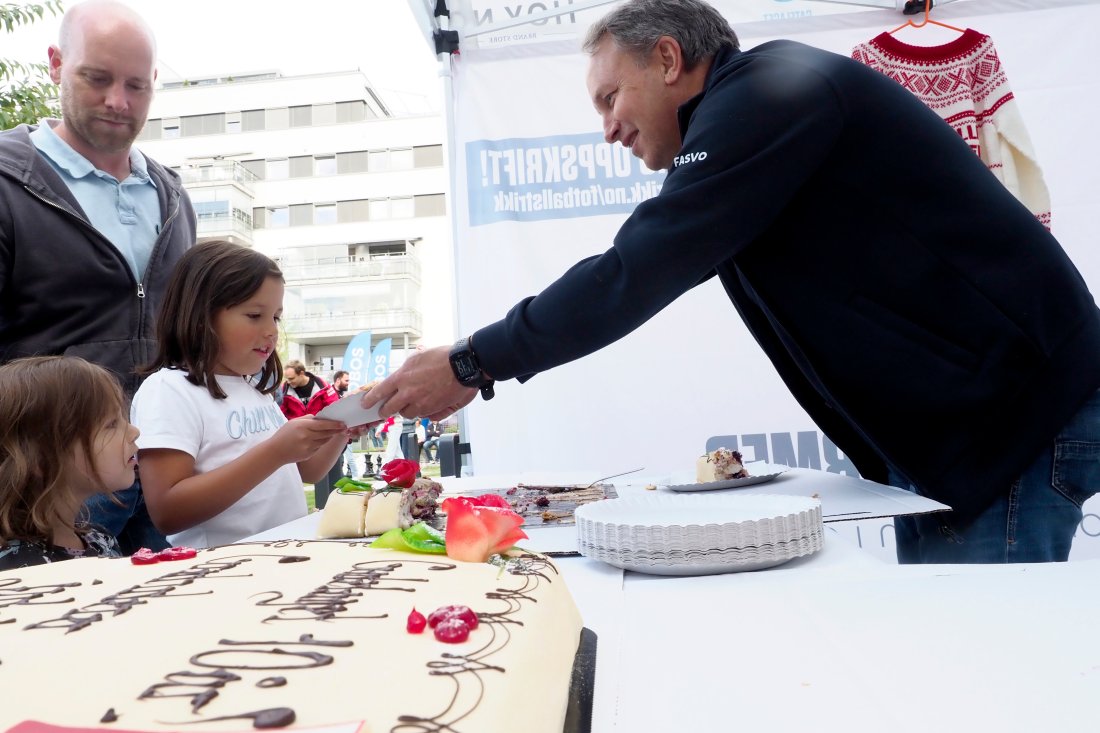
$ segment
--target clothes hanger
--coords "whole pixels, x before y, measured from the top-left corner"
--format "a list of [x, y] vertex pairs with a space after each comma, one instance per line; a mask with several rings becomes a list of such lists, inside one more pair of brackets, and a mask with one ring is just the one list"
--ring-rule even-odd
[[[934, 20], [930, 19], [930, 12], [932, 5], [932, 0], [924, 0], [924, 20], [919, 23], [915, 23], [911, 20], [889, 31], [890, 35], [908, 27], [917, 28], [921, 28], [930, 24], [942, 27], [962, 33], [966, 33], [964, 29]], [[905, 5], [905, 10], [906, 14], [910, 14], [912, 8], [919, 7], [920, 0], [908, 0]]]

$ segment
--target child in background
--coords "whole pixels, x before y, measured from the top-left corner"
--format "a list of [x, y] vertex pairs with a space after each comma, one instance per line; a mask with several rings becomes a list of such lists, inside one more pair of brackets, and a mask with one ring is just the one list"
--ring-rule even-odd
[[159, 351], [133, 401], [131, 417], [143, 432], [138, 444], [143, 490], [152, 520], [174, 545], [205, 547], [228, 544], [307, 514], [303, 485], [325, 475], [356, 430], [349, 431], [343, 423], [306, 416], [287, 421], [273, 398], [282, 370], [276, 349], [285, 282], [275, 261], [252, 249], [219, 240], [196, 245], [178, 261], [158, 318]]
[[123, 393], [115, 379], [105, 369], [76, 357], [50, 356], [22, 358], [0, 367], [0, 570], [90, 556], [119, 557], [118, 542], [105, 530], [82, 522], [83, 502], [96, 493], [110, 494], [134, 484], [138, 430], [126, 419]]

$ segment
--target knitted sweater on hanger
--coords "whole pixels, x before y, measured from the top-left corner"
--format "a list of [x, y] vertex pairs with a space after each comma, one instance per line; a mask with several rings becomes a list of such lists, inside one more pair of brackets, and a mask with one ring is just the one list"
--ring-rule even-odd
[[852, 58], [889, 76], [913, 93], [951, 125], [972, 148], [1000, 181], [1050, 230], [1051, 224], [1050, 198], [1028, 134], [1002, 64], [990, 37], [968, 28], [959, 38], [941, 46], [923, 47], [906, 44], [885, 32], [853, 49]]

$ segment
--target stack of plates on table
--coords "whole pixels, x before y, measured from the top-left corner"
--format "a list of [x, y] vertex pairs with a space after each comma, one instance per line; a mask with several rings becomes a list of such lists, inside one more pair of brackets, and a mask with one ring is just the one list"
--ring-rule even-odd
[[657, 494], [612, 499], [581, 506], [576, 511], [579, 552], [584, 555], [624, 569], [659, 575], [697, 575], [765, 569], [820, 550], [823, 545], [823, 528], [820, 501], [808, 497], [777, 495], [678, 495]]

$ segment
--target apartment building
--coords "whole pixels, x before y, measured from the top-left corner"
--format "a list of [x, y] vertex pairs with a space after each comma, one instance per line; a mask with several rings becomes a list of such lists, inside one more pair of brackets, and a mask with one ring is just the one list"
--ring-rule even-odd
[[346, 345], [358, 333], [370, 330], [373, 343], [392, 338], [394, 368], [420, 343], [441, 344], [454, 341], [451, 229], [446, 214], [447, 173], [444, 164], [444, 123], [440, 115], [400, 116], [392, 113], [359, 71], [294, 76], [266, 72], [168, 82], [158, 90], [138, 145], [148, 155], [180, 171], [198, 214], [200, 240], [223, 237], [257, 249], [279, 261], [287, 281], [284, 319], [287, 354], [324, 373], [341, 368]]

